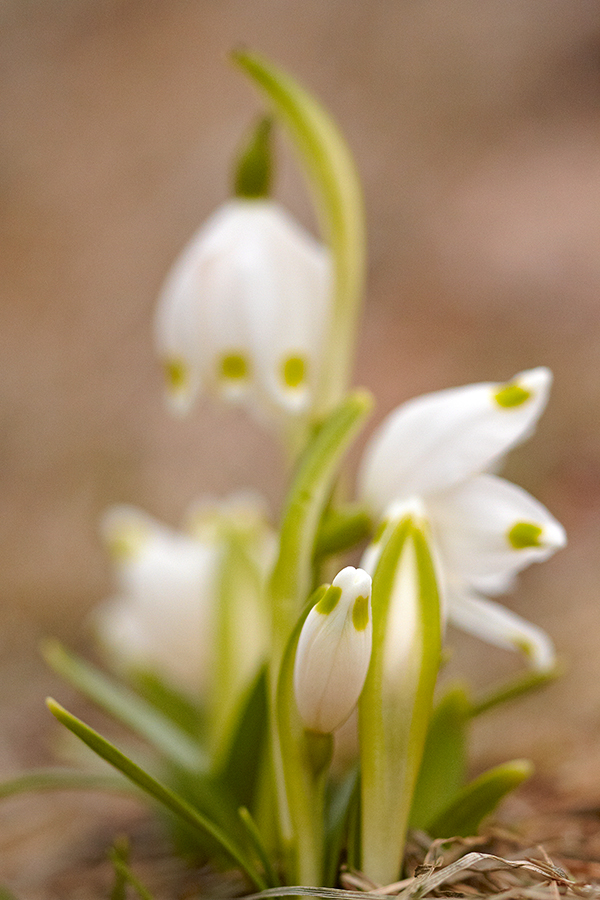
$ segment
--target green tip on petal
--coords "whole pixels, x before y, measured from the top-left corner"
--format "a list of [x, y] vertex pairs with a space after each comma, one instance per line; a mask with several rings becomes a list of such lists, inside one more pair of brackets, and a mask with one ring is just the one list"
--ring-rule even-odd
[[163, 367], [166, 381], [168, 389], [174, 393], [180, 393], [186, 390], [189, 383], [189, 371], [187, 366], [183, 360], [174, 358], [164, 360]]
[[360, 595], [357, 598], [354, 603], [352, 614], [352, 619], [355, 630], [359, 632], [365, 630], [369, 623], [369, 597]]
[[117, 527], [110, 529], [105, 539], [108, 552], [113, 561], [117, 563], [126, 562], [136, 557], [149, 537], [148, 530], [138, 521], [123, 522]]
[[529, 400], [532, 395], [531, 391], [514, 382], [511, 382], [504, 385], [494, 393], [494, 398], [497, 404], [504, 408], [512, 408], [520, 406]]
[[272, 128], [272, 119], [264, 116], [253, 129], [240, 154], [235, 165], [234, 174], [234, 195], [239, 198], [252, 199], [266, 198], [270, 196], [273, 170], [271, 138]]
[[331, 585], [315, 607], [318, 613], [324, 615], [329, 615], [336, 607], [342, 595], [342, 589], [339, 587]]
[[517, 550], [532, 547], [537, 547], [541, 546], [541, 538], [543, 530], [540, 526], [534, 523], [526, 522], [518, 522], [507, 532], [507, 537], [508, 541], [513, 548]]
[[222, 357], [220, 363], [219, 372], [221, 380], [241, 382], [248, 379], [250, 367], [248, 361], [244, 355], [240, 353], [231, 353]]
[[516, 637], [512, 642], [516, 650], [522, 654], [527, 660], [535, 660], [535, 649], [531, 643], [525, 639]]
[[289, 388], [297, 388], [303, 385], [306, 379], [306, 361], [300, 356], [289, 356], [283, 363], [282, 371], [284, 384]]

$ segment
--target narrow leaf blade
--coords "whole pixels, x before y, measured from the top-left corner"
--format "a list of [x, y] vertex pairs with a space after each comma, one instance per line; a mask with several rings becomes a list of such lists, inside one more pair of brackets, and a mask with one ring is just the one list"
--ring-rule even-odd
[[120, 776], [84, 773], [80, 771], [56, 768], [44, 768], [33, 770], [4, 782], [0, 784], [0, 800], [25, 793], [55, 790], [97, 790], [131, 794], [133, 790], [130, 784]]
[[112, 680], [98, 669], [65, 649], [56, 641], [46, 642], [43, 648], [44, 658], [53, 670], [109, 714], [145, 739], [169, 760], [184, 768], [196, 771], [208, 768], [206, 760], [198, 743], [155, 707], [125, 687]]
[[532, 775], [533, 765], [528, 760], [516, 760], [498, 766], [484, 773], [465, 787], [429, 827], [428, 832], [432, 838], [443, 838], [455, 836], [468, 836], [476, 833], [483, 819], [495, 810], [497, 806], [504, 797]]
[[268, 706], [266, 670], [262, 670], [249, 692], [246, 704], [241, 711], [234, 734], [226, 753], [217, 768], [216, 779], [228, 788], [230, 794], [240, 806], [251, 808], [254, 804], [255, 790], [258, 776], [268, 740]]
[[447, 691], [435, 707], [430, 721], [424, 750], [414, 795], [410, 819], [410, 827], [427, 831], [428, 826], [449, 804], [464, 784], [466, 775], [467, 744], [470, 706], [467, 694], [460, 686]]
[[264, 880], [241, 848], [237, 847], [221, 829], [183, 799], [146, 772], [108, 741], [52, 699], [48, 697], [47, 704], [50, 712], [66, 727], [86, 744], [99, 756], [119, 771], [151, 797], [194, 828], [199, 829], [203, 834], [207, 833], [217, 841], [232, 860], [242, 868], [260, 891], [266, 887]]

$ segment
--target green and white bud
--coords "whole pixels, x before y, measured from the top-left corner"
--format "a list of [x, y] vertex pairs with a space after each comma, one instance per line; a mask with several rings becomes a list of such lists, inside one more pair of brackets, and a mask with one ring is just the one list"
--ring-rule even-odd
[[328, 734], [343, 724], [355, 708], [361, 693], [369, 667], [372, 643], [371, 578], [364, 570], [350, 566], [343, 569], [334, 579], [332, 584], [309, 613], [299, 638], [294, 669], [294, 687], [297, 705], [302, 721], [308, 730]]

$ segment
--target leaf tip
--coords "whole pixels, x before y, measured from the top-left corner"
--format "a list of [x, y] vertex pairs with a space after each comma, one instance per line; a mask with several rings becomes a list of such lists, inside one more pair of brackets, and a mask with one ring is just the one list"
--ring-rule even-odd
[[56, 701], [52, 697], [48, 696], [45, 701], [47, 707], [52, 714], [56, 717], [58, 717], [60, 713], [64, 712], [64, 708]]
[[64, 650], [60, 642], [55, 638], [43, 638], [39, 644], [39, 649], [42, 657], [46, 663], [52, 667], [57, 658], [63, 654]]

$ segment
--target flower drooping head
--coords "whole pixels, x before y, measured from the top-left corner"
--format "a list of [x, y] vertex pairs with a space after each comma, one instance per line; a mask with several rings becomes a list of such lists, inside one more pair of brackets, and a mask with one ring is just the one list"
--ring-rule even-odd
[[324, 339], [328, 329], [331, 300], [331, 265], [328, 252], [273, 200], [240, 198], [230, 200], [214, 213], [188, 244], [174, 266], [162, 290], [156, 317], [156, 339], [171, 402], [178, 411], [187, 411], [201, 390], [232, 402], [244, 401], [259, 418], [268, 419], [309, 413], [319, 383]]
[[521, 373], [506, 384], [481, 383], [432, 393], [405, 403], [390, 414], [367, 445], [359, 477], [359, 493], [382, 522], [377, 540], [368, 550], [362, 564], [372, 572], [386, 539], [387, 527], [401, 516], [406, 502], [415, 496], [421, 499], [429, 521], [447, 615], [453, 623], [499, 646], [524, 652], [536, 668], [545, 669], [554, 664], [554, 650], [550, 639], [540, 629], [486, 598], [509, 590], [517, 573], [532, 562], [544, 560], [567, 542], [563, 528], [542, 505], [520, 488], [491, 473], [511, 448], [528, 438], [546, 405], [551, 382], [551, 371], [542, 367]]
[[170, 528], [137, 508], [123, 505], [110, 508], [102, 519], [101, 530], [115, 566], [117, 588], [115, 596], [96, 610], [94, 620], [100, 642], [118, 669], [149, 670], [195, 695], [205, 690], [209, 681], [213, 681], [214, 635], [217, 607], [222, 599], [224, 567], [230, 580], [235, 575], [240, 584], [230, 608], [238, 633], [236, 667], [242, 680], [252, 675], [264, 649], [264, 625], [260, 613], [263, 582], [272, 560], [274, 539], [266, 519], [264, 504], [254, 495], [233, 495], [221, 501], [203, 499], [194, 504], [189, 513], [187, 531]]

